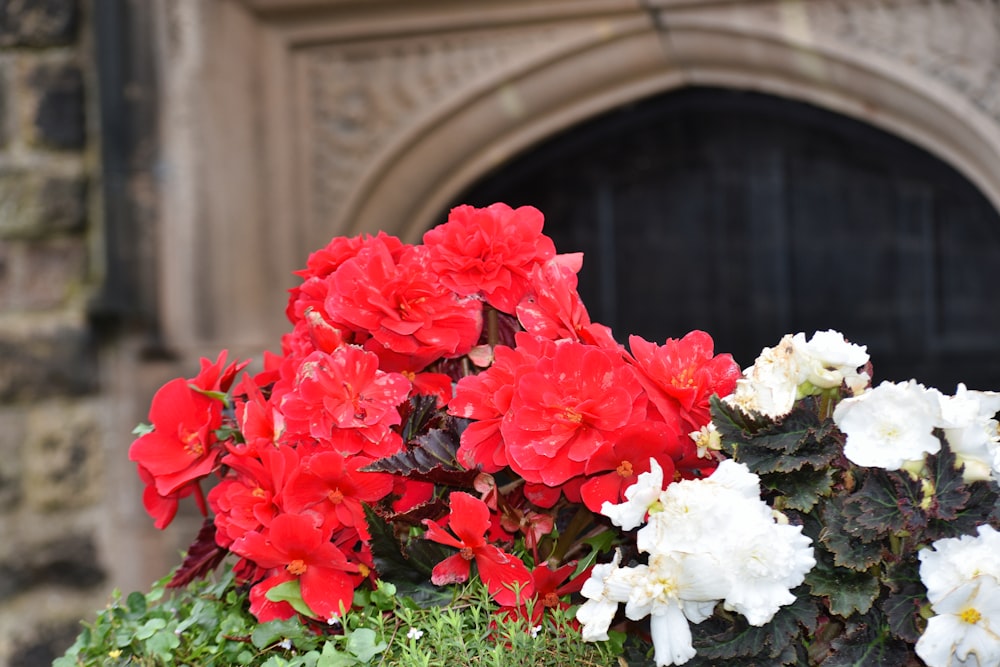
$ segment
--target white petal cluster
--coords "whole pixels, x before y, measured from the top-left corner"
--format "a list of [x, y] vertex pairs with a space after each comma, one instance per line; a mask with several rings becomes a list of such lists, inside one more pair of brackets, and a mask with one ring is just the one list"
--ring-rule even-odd
[[727, 401], [747, 413], [752, 411], [773, 418], [784, 416], [792, 410], [796, 399], [846, 384], [853, 395], [864, 390], [870, 379], [867, 373], [857, 370], [870, 360], [865, 347], [848, 343], [840, 332], [829, 330], [815, 333], [808, 341], [803, 333], [785, 335], [776, 347], [764, 349], [750, 368], [746, 369], [734, 392]]
[[[708, 479], [679, 481], [661, 491], [662, 473], [651, 460], [651, 472], [639, 476], [639, 481], [626, 492], [627, 501], [619, 505], [605, 504], [601, 511], [617, 523], [624, 519], [631, 526], [635, 517], [649, 515], [647, 523], [635, 535], [638, 551], [648, 554], [648, 564], [621, 568], [618, 554], [610, 564], [596, 566], [581, 592], [587, 600], [576, 612], [586, 640], [604, 639], [620, 602], [625, 604], [625, 616], [635, 621], [649, 616], [657, 666], [684, 664], [695, 655], [689, 623], [699, 623], [709, 617], [720, 600], [726, 609], [743, 614], [751, 624], [759, 626], [769, 622], [780, 607], [795, 601], [789, 590], [799, 585], [815, 563], [810, 539], [801, 533], [801, 527], [776, 521], [775, 513], [760, 498], [759, 479], [743, 465], [727, 459]], [[639, 485], [641, 489], [629, 495]]]
[[920, 576], [928, 591], [928, 599], [936, 615], [930, 618], [925, 631], [916, 644], [916, 653], [930, 667], [983, 667], [1000, 664], [1000, 534], [990, 526], [979, 526], [978, 536], [966, 536], [939, 540], [920, 553]]
[[925, 387], [913, 380], [903, 383], [884, 382], [869, 391], [843, 400], [835, 407], [833, 418], [838, 427], [847, 437], [844, 452], [846, 457], [857, 465], [882, 468], [890, 470], [919, 468], [925, 455], [938, 453], [941, 444], [933, 429], [941, 429], [950, 448], [956, 456], [956, 465], [963, 466], [963, 478], [968, 482], [993, 478], [1000, 483], [1000, 433], [995, 415], [1000, 409], [1000, 393], [969, 390], [961, 383], [953, 396], [944, 395], [936, 389]]
[[1000, 428], [995, 416], [1000, 409], [1000, 393], [968, 390], [964, 384], [959, 384], [954, 396], [940, 396], [941, 419], [938, 425], [943, 431], [949, 446], [956, 456], [956, 464], [964, 466], [963, 477], [966, 482], [993, 478], [1000, 484]]
[[839, 429], [847, 436], [844, 452], [845, 456], [856, 465], [894, 470], [898, 470], [910, 461], [921, 461], [926, 453], [936, 454], [940, 449], [940, 440], [931, 432], [940, 421], [939, 392], [911, 380], [905, 383], [884, 382], [870, 391], [841, 401], [834, 410], [833, 418]]

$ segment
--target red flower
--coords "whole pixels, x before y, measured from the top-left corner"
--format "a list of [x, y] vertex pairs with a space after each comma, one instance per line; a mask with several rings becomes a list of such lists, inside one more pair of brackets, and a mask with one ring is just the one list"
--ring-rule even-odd
[[149, 415], [153, 430], [138, 438], [130, 447], [129, 457], [152, 475], [158, 495], [168, 496], [188, 483], [206, 476], [215, 468], [220, 452], [213, 446], [217, 440], [214, 431], [221, 426], [223, 402], [191, 387], [189, 380], [178, 378], [162, 386], [154, 395]]
[[[264, 569], [282, 568], [288, 573], [279, 575], [286, 581], [289, 574], [299, 579], [303, 601], [317, 617], [324, 619], [342, 615], [352, 604], [355, 582], [351, 575], [359, 572], [358, 566], [349, 562], [343, 551], [330, 541], [330, 531], [317, 524], [314, 517], [300, 514], [283, 514], [276, 517], [265, 532], [251, 532], [233, 544], [232, 551], [251, 560]], [[273, 583], [273, 578], [257, 585], [266, 588]]]
[[321, 510], [334, 515], [339, 525], [355, 527], [368, 540], [367, 527], [362, 502], [372, 503], [385, 497], [393, 490], [393, 476], [385, 473], [359, 471], [372, 461], [366, 457], [355, 457], [347, 458], [336, 452], [320, 452], [304, 460], [302, 466], [289, 484], [284, 496], [285, 504], [289, 511], [298, 512], [311, 507], [320, 506]]
[[[546, 565], [540, 565], [531, 570], [531, 578], [535, 594], [516, 606], [504, 606], [497, 612], [509, 618], [519, 618], [529, 622], [531, 627], [537, 627], [545, 616], [547, 610], [554, 609], [566, 610], [571, 606], [562, 597], [578, 592], [589, 577], [591, 568], [587, 568], [579, 575], [567, 581], [577, 566], [575, 561], [553, 570]], [[528, 614], [528, 603], [533, 597], [532, 612]]]
[[684, 421], [686, 431], [696, 430], [710, 421], [709, 398], [713, 395], [726, 396], [734, 390], [741, 372], [730, 354], [713, 355], [713, 342], [711, 337], [703, 331], [692, 331], [681, 339], [667, 339], [663, 346], [658, 346], [637, 336], [630, 336], [629, 345], [637, 366], [641, 372], [639, 378], [656, 409], [666, 418], [675, 413]]
[[526, 331], [535, 335], [552, 340], [567, 339], [614, 349], [620, 347], [614, 340], [609, 328], [593, 323], [577, 291], [577, 272], [580, 266], [576, 255], [561, 255], [554, 260], [535, 268], [530, 275], [530, 291], [517, 306], [516, 311], [519, 320]]
[[[591, 477], [581, 485], [580, 491], [583, 501], [592, 512], [599, 513], [604, 502], [616, 504], [624, 501], [624, 491], [636, 482], [638, 475], [650, 471], [650, 458], [655, 458], [662, 468], [665, 481], [674, 479], [675, 459], [679, 459], [685, 454], [684, 441], [691, 442], [687, 434], [681, 434], [669, 428], [664, 423], [648, 421], [626, 429], [611, 447], [603, 449], [587, 462], [586, 471]], [[611, 471], [604, 474], [593, 474], [600, 471]]]
[[470, 469], [479, 466], [484, 472], [493, 473], [505, 468], [508, 464], [500, 428], [504, 416], [509, 410], [515, 382], [519, 374], [533, 367], [535, 359], [520, 349], [514, 349], [504, 346], [497, 346], [494, 350], [494, 362], [488, 369], [476, 375], [462, 377], [457, 384], [454, 397], [449, 406], [449, 413], [472, 421], [461, 434], [457, 456], [460, 463]]
[[280, 406], [286, 421], [286, 432], [313, 438], [344, 454], [354, 454], [362, 451], [376, 457], [391, 455], [402, 445], [399, 436], [390, 428], [400, 423], [401, 418], [396, 406], [406, 400], [410, 389], [410, 382], [402, 374], [381, 372], [378, 368], [378, 357], [355, 346], [345, 346], [332, 353], [314, 352], [302, 361], [297, 372], [293, 389], [282, 397]]
[[614, 441], [621, 429], [645, 419], [646, 399], [633, 370], [618, 354], [607, 350], [570, 341], [555, 344], [552, 355], [539, 360], [535, 369], [520, 376], [501, 429], [511, 467], [527, 481], [557, 486], [584, 472], [587, 462]]
[[534, 266], [555, 256], [554, 243], [542, 233], [544, 219], [540, 211], [530, 205], [513, 209], [504, 203], [496, 203], [486, 208], [459, 206], [451, 210], [447, 222], [424, 233], [423, 242], [431, 251], [430, 267], [440, 276], [441, 283], [461, 295], [481, 294], [487, 303], [500, 311], [512, 313], [528, 288], [527, 275]]
[[534, 590], [529, 571], [521, 560], [486, 542], [485, 535], [490, 527], [490, 511], [484, 502], [466, 493], [456, 491], [450, 495], [451, 511], [449, 525], [455, 536], [431, 520], [423, 520], [427, 530], [424, 538], [461, 550], [439, 563], [432, 570], [432, 583], [439, 585], [465, 582], [469, 578], [471, 561], [475, 560], [480, 577], [497, 603], [504, 606], [512, 606], [532, 595]]
[[408, 247], [397, 260], [387, 246], [373, 241], [354, 257], [344, 262], [331, 277], [334, 287], [326, 302], [326, 310], [334, 320], [346, 322], [354, 329], [370, 333], [372, 338], [365, 342], [365, 347], [379, 355], [383, 369], [419, 371], [439, 358], [466, 354], [478, 340], [482, 325], [481, 304], [475, 300], [461, 298], [443, 286], [426, 265], [427, 251], [426, 247]]

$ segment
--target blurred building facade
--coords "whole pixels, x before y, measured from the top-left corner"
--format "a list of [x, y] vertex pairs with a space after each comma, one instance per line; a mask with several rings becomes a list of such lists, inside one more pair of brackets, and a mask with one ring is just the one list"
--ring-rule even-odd
[[[131, 427], [144, 419], [153, 391], [168, 378], [194, 375], [198, 358], [226, 349], [243, 358], [278, 349], [286, 292], [309, 253], [336, 235], [384, 230], [414, 242], [456, 202], [537, 146], [609, 113], [673, 92], [702, 89], [742, 92], [805, 104], [892, 135], [950, 165], [994, 212], [1000, 207], [1000, 7], [990, 0], [326, 0], [0, 0], [0, 515], [0, 666], [48, 664], [113, 588], [144, 588], [171, 568], [201, 522], [192, 510], [164, 533], [155, 532], [140, 505], [141, 487], [127, 458]], [[996, 297], [980, 305], [1000, 313]], [[980, 244], [988, 251], [1000, 229]]]

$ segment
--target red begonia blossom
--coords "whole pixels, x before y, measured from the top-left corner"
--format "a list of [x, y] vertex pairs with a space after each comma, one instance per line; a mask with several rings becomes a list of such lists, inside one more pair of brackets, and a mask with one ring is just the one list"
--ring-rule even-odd
[[286, 431], [299, 435], [308, 435], [334, 450], [346, 454], [364, 453], [376, 457], [391, 455], [400, 449], [401, 439], [391, 428], [402, 421], [397, 406], [407, 399], [411, 383], [400, 373], [385, 373], [379, 369], [377, 356], [354, 346], [345, 346], [331, 353], [315, 352], [302, 360], [295, 377], [293, 389], [281, 397], [280, 409], [285, 418]]
[[455, 395], [449, 406], [449, 414], [473, 421], [462, 431], [457, 457], [460, 463], [470, 469], [477, 467], [488, 473], [496, 472], [506, 467], [508, 463], [500, 428], [504, 416], [509, 410], [515, 382], [519, 374], [533, 367], [535, 360], [523, 350], [512, 349], [505, 346], [497, 346], [494, 350], [494, 363], [482, 373], [461, 377], [456, 386]]
[[346, 457], [336, 452], [319, 452], [304, 459], [295, 476], [288, 486], [284, 495], [285, 504], [290, 512], [298, 512], [317, 505], [324, 512], [332, 513], [340, 525], [354, 527], [368, 540], [367, 529], [362, 502], [373, 503], [389, 495], [393, 488], [393, 476], [386, 473], [360, 471], [373, 460], [362, 456]]
[[452, 209], [447, 222], [426, 232], [422, 241], [430, 250], [430, 266], [439, 276], [442, 284], [463, 296], [480, 294], [488, 304], [503, 312], [512, 313], [528, 289], [528, 274], [537, 264], [555, 257], [555, 245], [542, 231], [544, 219], [542, 213], [534, 207], [524, 206], [514, 209], [504, 203], [496, 203], [485, 208], [477, 208], [465, 205]]
[[470, 576], [471, 562], [475, 560], [479, 575], [493, 598], [499, 605], [512, 606], [532, 595], [534, 590], [529, 571], [520, 559], [487, 542], [484, 536], [490, 528], [490, 510], [483, 501], [463, 492], [453, 492], [449, 499], [451, 510], [448, 523], [453, 535], [432, 520], [423, 520], [427, 530], [425, 535], [426, 539], [459, 549], [458, 553], [443, 560], [432, 569], [431, 581], [436, 585], [466, 582]]
[[[570, 608], [570, 603], [562, 598], [579, 591], [589, 576], [592, 568], [588, 568], [575, 577], [570, 578], [576, 567], [576, 562], [571, 562], [553, 570], [546, 564], [537, 566], [531, 570], [531, 578], [535, 594], [523, 601], [519, 605], [503, 606], [496, 613], [510, 619], [523, 619], [533, 628], [538, 626], [546, 617], [546, 612], [553, 609], [564, 610]], [[531, 612], [528, 611], [528, 602], [533, 601]]]
[[285, 510], [283, 495], [300, 464], [300, 454], [294, 447], [264, 447], [253, 454], [229, 454], [221, 460], [231, 471], [208, 493], [208, 501], [215, 515], [216, 540], [220, 545], [227, 546], [247, 533], [265, 528], [270, 525], [274, 518]]
[[419, 371], [436, 359], [464, 355], [477, 343], [482, 326], [482, 305], [477, 300], [460, 296], [442, 285], [427, 265], [427, 247], [407, 247], [397, 259], [384, 244], [372, 242], [338, 268], [331, 277], [334, 286], [324, 306], [334, 320], [346, 322], [354, 329], [370, 333], [371, 337], [364, 343], [365, 347], [379, 355], [382, 369]]
[[188, 379], [178, 378], [163, 385], [154, 395], [149, 415], [153, 430], [136, 439], [129, 449], [129, 458], [147, 471], [154, 480], [157, 493], [166, 497], [186, 484], [210, 474], [216, 466], [220, 451], [214, 447], [217, 441], [215, 432], [222, 424], [222, 401], [193, 388]]
[[517, 306], [516, 311], [518, 319], [526, 331], [537, 336], [554, 340], [567, 339], [613, 349], [620, 347], [606, 326], [593, 323], [577, 291], [577, 278], [576, 271], [580, 269], [575, 262], [561, 261], [562, 256], [533, 269], [529, 277], [530, 290]]
[[536, 368], [519, 376], [508, 412], [500, 426], [511, 468], [527, 481], [557, 486], [585, 472], [587, 461], [612, 444], [623, 428], [645, 420], [646, 398], [632, 368], [616, 352], [571, 341], [563, 341], [554, 345], [554, 353], [538, 360]]
[[[277, 620], [286, 620], [296, 617], [297, 613], [290, 603], [283, 601], [275, 602], [268, 599], [267, 594], [271, 589], [279, 585], [296, 579], [295, 575], [286, 570], [280, 570], [275, 574], [260, 581], [249, 590], [250, 610], [259, 623], [265, 623]], [[242, 563], [249, 562], [244, 559]]]
[[[360, 570], [356, 564], [349, 562], [344, 552], [330, 540], [331, 531], [317, 522], [314, 516], [303, 514], [281, 514], [274, 518], [267, 530], [247, 534], [232, 544], [232, 551], [255, 562], [260, 567], [270, 569], [281, 568], [299, 580], [303, 600], [317, 618], [325, 619], [340, 615], [351, 607], [355, 584]], [[263, 582], [265, 589], [270, 582]]]
[[226, 364], [227, 351], [222, 351], [215, 362], [202, 358], [200, 372], [192, 379], [177, 378], [163, 385], [153, 397], [149, 415], [152, 429], [133, 442], [129, 451], [129, 459], [137, 463], [141, 475], [149, 488], [144, 493], [144, 504], [161, 528], [169, 524], [176, 512], [178, 499], [193, 493], [204, 513], [204, 500], [198, 482], [215, 469], [222, 451], [215, 431], [221, 427], [224, 397], [239, 370], [246, 366], [246, 362]]
[[709, 398], [713, 395], [726, 396], [734, 390], [741, 371], [730, 354], [713, 355], [714, 344], [710, 335], [702, 331], [692, 331], [680, 339], [667, 339], [662, 347], [636, 336], [630, 336], [629, 345], [637, 367], [640, 371], [639, 378], [654, 405], [661, 415], [677, 414], [683, 422], [687, 431], [696, 430], [710, 421]]
[[639, 474], [650, 471], [650, 458], [656, 459], [663, 471], [664, 479], [669, 480], [673, 478], [675, 466], [674, 461], [685, 455], [684, 441], [692, 442], [686, 433], [681, 434], [661, 422], [647, 421], [626, 429], [611, 447], [600, 450], [587, 462], [586, 473], [591, 476], [582, 485], [580, 490], [583, 501], [592, 512], [599, 513], [604, 502], [618, 504], [624, 500], [624, 491], [636, 481]]

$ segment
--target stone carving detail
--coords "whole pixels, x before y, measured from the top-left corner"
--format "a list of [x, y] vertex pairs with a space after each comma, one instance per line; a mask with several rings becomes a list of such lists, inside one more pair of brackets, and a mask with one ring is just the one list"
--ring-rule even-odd
[[517, 31], [478, 33], [444, 33], [390, 42], [341, 44], [311, 48], [306, 54], [306, 76], [313, 135], [309, 138], [314, 181], [311, 185], [315, 223], [327, 230], [336, 222], [349, 194], [359, 183], [359, 177], [383, 149], [430, 111], [445, 105], [484, 80], [524, 63], [542, 59], [578, 31], [567, 25], [523, 28]]
[[909, 65], [946, 84], [1000, 124], [1000, 4], [994, 0], [831, 0], [823, 2], [805, 2], [815, 32], [828, 38], [832, 37], [884, 55], [898, 62]]

